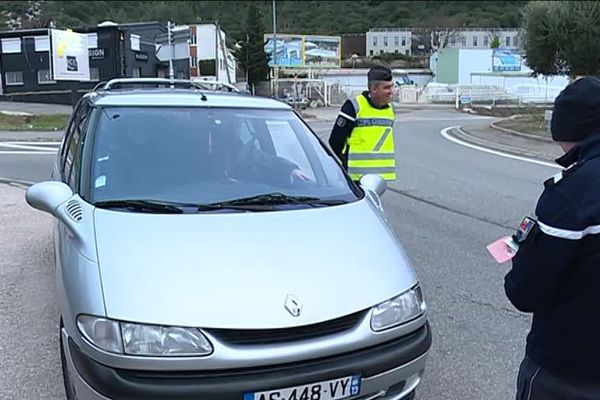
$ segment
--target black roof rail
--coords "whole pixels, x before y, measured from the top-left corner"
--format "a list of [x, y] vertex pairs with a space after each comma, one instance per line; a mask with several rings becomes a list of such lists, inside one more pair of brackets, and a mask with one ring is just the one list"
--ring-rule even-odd
[[119, 85], [155, 85], [182, 86], [192, 88], [217, 91], [223, 88], [227, 89], [230, 92], [240, 93], [239, 89], [230, 83], [212, 80], [192, 80], [178, 79], [156, 78], [119, 78], [115, 79], [112, 79], [106, 82], [99, 82], [93, 89], [94, 92], [100, 90], [108, 91]]

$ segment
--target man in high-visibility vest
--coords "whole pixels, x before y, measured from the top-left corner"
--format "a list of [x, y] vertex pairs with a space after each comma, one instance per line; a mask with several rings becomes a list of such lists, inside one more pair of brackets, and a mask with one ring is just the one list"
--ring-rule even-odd
[[391, 104], [394, 91], [394, 84], [391, 70], [385, 67], [378, 66], [370, 69], [368, 73], [368, 90], [359, 95], [355, 98], [347, 100], [342, 107], [330, 136], [329, 141], [330, 147], [340, 160], [354, 181], [359, 181], [364, 174], [377, 174], [387, 181], [392, 181], [396, 179], [393, 128], [395, 120], [395, 114]]

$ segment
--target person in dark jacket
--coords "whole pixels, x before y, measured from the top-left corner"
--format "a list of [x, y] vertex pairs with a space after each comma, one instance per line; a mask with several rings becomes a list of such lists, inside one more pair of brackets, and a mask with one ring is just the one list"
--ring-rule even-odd
[[533, 313], [533, 322], [527, 338], [526, 351], [517, 379], [517, 400], [553, 400], [557, 399], [584, 400], [600, 399], [600, 77], [583, 77], [568, 85], [555, 100], [551, 126], [553, 140], [559, 143], [566, 153], [555, 161], [566, 169], [545, 182], [545, 188], [537, 204], [534, 218], [526, 218], [513, 238], [518, 244], [518, 250], [513, 260], [512, 268], [505, 277], [505, 292], [512, 304], [520, 311]]

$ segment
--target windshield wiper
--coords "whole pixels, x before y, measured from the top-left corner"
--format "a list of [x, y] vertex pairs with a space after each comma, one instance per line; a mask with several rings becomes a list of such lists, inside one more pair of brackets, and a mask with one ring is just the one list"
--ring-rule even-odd
[[113, 200], [97, 202], [94, 206], [102, 208], [122, 208], [136, 211], [154, 213], [170, 213], [174, 214], [189, 213], [195, 213], [204, 211], [227, 210], [256, 211], [261, 211], [270, 210], [271, 207], [266, 208], [259, 205], [243, 205], [215, 203], [211, 204], [203, 204], [176, 202], [156, 200], [136, 199], [125, 199], [123, 200]]
[[121, 208], [140, 212], [178, 214], [187, 213], [193, 213], [205, 211], [232, 210], [249, 211], [268, 211], [273, 210], [272, 205], [295, 204], [299, 204], [308, 205], [313, 207], [337, 205], [348, 203], [344, 200], [324, 200], [317, 197], [299, 196], [291, 196], [280, 193], [268, 193], [249, 197], [220, 202], [205, 204], [187, 203], [159, 200], [137, 199], [126, 199], [102, 201], [95, 203], [95, 206], [101, 208]]
[[106, 208], [123, 208], [136, 211], [156, 213], [164, 213], [179, 214], [184, 213], [184, 207], [193, 207], [195, 206], [182, 203], [138, 199], [125, 199], [123, 200], [116, 200], [102, 201], [95, 203], [95, 207]]
[[302, 196], [292, 196], [277, 192], [272, 193], [260, 194], [259, 195], [216, 203], [212, 203], [211, 205], [218, 206], [252, 205], [266, 205], [289, 204], [298, 204], [309, 205], [314, 207], [319, 206], [327, 206], [344, 204], [348, 202], [344, 200], [326, 200], [318, 197]]

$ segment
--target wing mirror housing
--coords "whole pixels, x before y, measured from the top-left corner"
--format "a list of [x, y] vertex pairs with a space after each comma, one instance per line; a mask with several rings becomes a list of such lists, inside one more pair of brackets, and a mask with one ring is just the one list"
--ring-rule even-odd
[[72, 197], [73, 193], [70, 187], [63, 182], [55, 181], [46, 181], [35, 184], [28, 189], [25, 196], [27, 204], [36, 209], [48, 213], [56, 217], [59, 217], [58, 209], [60, 205], [64, 203]]
[[365, 174], [360, 179], [360, 184], [363, 189], [376, 193], [380, 198], [384, 194], [387, 188], [387, 183], [383, 178], [376, 174]]

